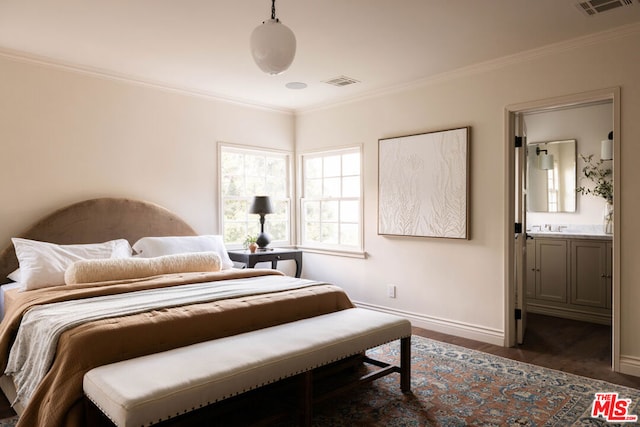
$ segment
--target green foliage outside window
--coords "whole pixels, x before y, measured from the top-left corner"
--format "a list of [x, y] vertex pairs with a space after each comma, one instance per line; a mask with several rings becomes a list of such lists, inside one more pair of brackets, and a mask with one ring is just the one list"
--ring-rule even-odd
[[223, 235], [226, 244], [242, 244], [247, 235], [257, 235], [259, 231], [259, 216], [248, 213], [251, 202], [255, 195], [267, 195], [271, 197], [275, 212], [266, 217], [265, 229], [272, 237], [272, 242], [282, 241], [286, 242], [290, 241], [288, 181], [288, 159], [286, 155], [239, 148], [223, 147], [221, 151], [220, 172], [221, 195], [223, 222]]

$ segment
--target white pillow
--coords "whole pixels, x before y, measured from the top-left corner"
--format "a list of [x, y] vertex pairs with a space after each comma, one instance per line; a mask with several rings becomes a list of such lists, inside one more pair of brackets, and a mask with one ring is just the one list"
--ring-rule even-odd
[[131, 257], [132, 251], [131, 247], [127, 240], [123, 239], [114, 240], [102, 243], [90, 244], [62, 245], [19, 238], [12, 238], [20, 268], [20, 274], [19, 281], [23, 290], [30, 290], [53, 286], [64, 285], [64, 272], [73, 262], [85, 259], [114, 258], [126, 258]]
[[230, 259], [221, 235], [203, 235], [201, 236], [176, 236], [154, 237], [143, 237], [133, 244], [133, 248], [137, 255], [141, 257], [146, 258], [192, 252], [215, 252], [220, 256], [222, 269], [228, 269], [233, 267], [233, 263]]
[[20, 270], [19, 268], [15, 270], [6, 277], [14, 282], [19, 282], [20, 280]]

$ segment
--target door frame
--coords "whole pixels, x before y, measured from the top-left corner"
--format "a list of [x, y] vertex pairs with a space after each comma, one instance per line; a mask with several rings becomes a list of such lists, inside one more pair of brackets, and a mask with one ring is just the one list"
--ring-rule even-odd
[[[508, 347], [516, 346], [515, 294], [516, 290], [515, 275], [516, 264], [514, 230], [516, 204], [515, 197], [515, 160], [516, 152], [514, 140], [516, 133], [515, 117], [517, 113], [527, 113], [547, 111], [570, 107], [577, 107], [603, 101], [611, 101], [613, 112], [613, 131], [615, 136], [613, 168], [614, 192], [614, 224], [620, 224], [620, 162], [616, 161], [620, 155], [621, 138], [620, 109], [620, 87], [613, 87], [570, 95], [508, 105], [504, 109], [505, 179], [504, 209], [506, 218], [504, 231], [505, 241], [505, 313], [504, 344]], [[620, 249], [619, 226], [614, 226], [613, 239], [613, 254], [612, 311], [612, 370], [618, 372], [620, 368]]]
[[516, 147], [516, 153], [514, 157], [514, 174], [513, 178], [514, 188], [514, 222], [519, 223], [521, 228], [520, 233], [516, 233], [514, 250], [515, 274], [513, 278], [516, 287], [515, 294], [515, 307], [519, 314], [516, 318], [515, 322], [516, 328], [516, 344], [523, 344], [526, 327], [527, 314], [526, 307], [527, 272], [529, 268], [527, 265], [527, 255], [526, 251], [527, 243], [527, 231], [526, 207], [527, 195], [525, 187], [528, 187], [526, 163], [527, 161], [527, 139], [526, 130], [524, 124], [524, 114], [519, 112], [513, 113], [514, 123], [514, 132], [520, 139], [520, 147]]

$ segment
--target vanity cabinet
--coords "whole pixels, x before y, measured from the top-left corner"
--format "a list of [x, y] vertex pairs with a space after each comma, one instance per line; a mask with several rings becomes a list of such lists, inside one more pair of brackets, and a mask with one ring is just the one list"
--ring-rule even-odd
[[535, 294], [537, 276], [536, 271], [536, 240], [532, 238], [526, 240], [526, 278], [525, 295], [527, 299], [535, 299], [536, 292]]
[[[533, 239], [534, 246], [533, 256], [529, 258], [527, 267], [529, 269], [531, 282], [529, 295], [533, 298], [540, 300], [558, 302], [563, 303], [567, 302], [567, 281], [569, 277], [569, 270], [567, 249], [568, 241], [563, 239]], [[532, 261], [529, 265], [529, 259]]]
[[611, 287], [612, 283], [611, 264], [611, 243], [594, 240], [572, 240], [571, 245], [571, 257], [573, 261], [571, 267], [570, 301], [574, 304], [585, 306], [605, 308], [611, 308]]
[[612, 255], [611, 241], [579, 238], [535, 238], [527, 241], [527, 284], [526, 288], [527, 310], [536, 313], [606, 324], [611, 324]]

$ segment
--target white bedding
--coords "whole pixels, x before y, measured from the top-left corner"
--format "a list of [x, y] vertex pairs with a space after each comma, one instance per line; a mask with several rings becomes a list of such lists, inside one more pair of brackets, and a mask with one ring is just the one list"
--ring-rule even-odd
[[11, 376], [15, 384], [19, 403], [26, 405], [36, 388], [49, 369], [54, 357], [58, 339], [64, 331], [89, 321], [140, 313], [154, 309], [213, 301], [228, 298], [274, 292], [311, 286], [320, 282], [283, 276], [262, 276], [249, 278], [226, 280], [222, 282], [211, 282], [162, 288], [48, 304], [33, 307], [24, 316], [15, 341], [11, 349], [5, 374]]
[[0, 286], [0, 319], [1, 321], [4, 317], [5, 311], [5, 292], [12, 289], [19, 288], [21, 285], [17, 282], [10, 282], [12, 283], [5, 284]]

